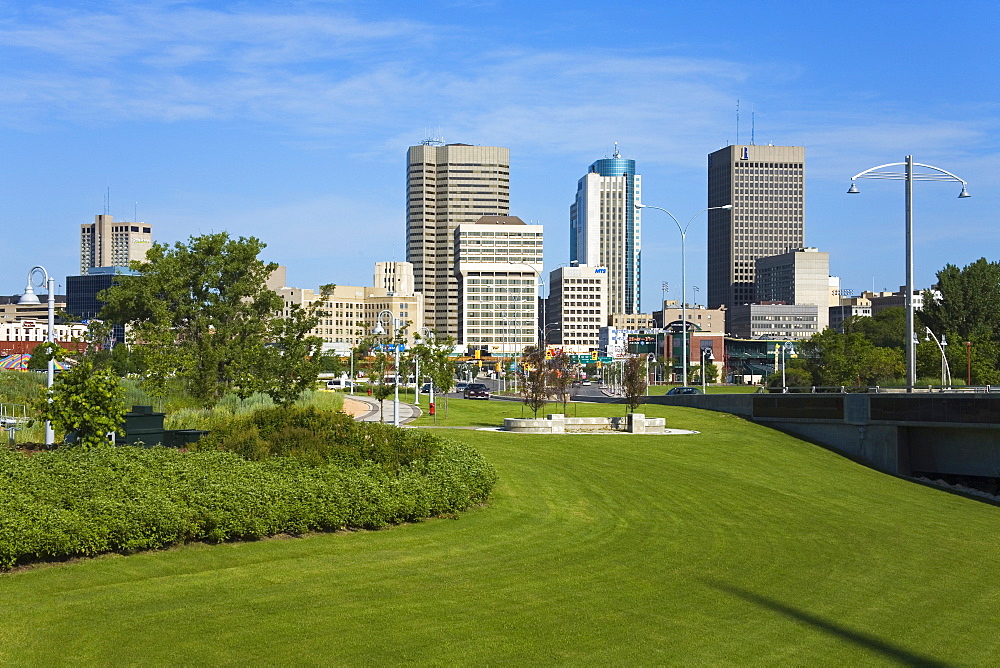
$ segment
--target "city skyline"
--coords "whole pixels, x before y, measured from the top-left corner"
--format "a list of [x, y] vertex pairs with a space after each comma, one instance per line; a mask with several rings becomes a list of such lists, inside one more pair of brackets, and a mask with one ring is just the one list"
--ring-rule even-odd
[[[78, 227], [102, 213], [153, 225], [156, 240], [169, 243], [212, 231], [259, 237], [269, 245], [263, 257], [287, 265], [291, 285], [367, 284], [372, 262], [406, 257], [404, 150], [426, 138], [510, 148], [511, 212], [546, 229], [546, 272], [569, 259], [566, 210], [581, 172], [619, 143], [622, 157], [637, 160], [645, 182], [643, 200], [686, 220], [706, 206], [706, 155], [729, 144], [796, 145], [807, 149], [806, 244], [830, 253], [830, 269], [846, 290], [897, 289], [903, 282], [903, 185], [863, 182], [861, 195], [846, 195], [851, 175], [878, 164], [913, 159], [945, 168], [968, 181], [972, 199], [959, 201], [953, 184], [920, 183], [915, 189], [916, 285], [927, 286], [944, 263], [966, 264], [982, 256], [997, 260], [1000, 236], [993, 224], [1000, 201], [1000, 108], [992, 33], [1000, 11], [988, 3], [972, 3], [962, 12], [941, 13], [933, 3], [911, 3], [903, 13], [891, 2], [853, 9], [722, 3], [707, 9], [643, 3], [622, 7], [589, 2], [515, 8], [523, 3], [431, 3], [410, 7], [192, 2], [102, 6], [86, 3], [36, 5], [6, 2], [0, 50], [6, 64], [0, 117], [7, 168], [3, 182], [4, 236], [19, 249], [0, 266], [1, 293], [21, 292], [29, 267], [41, 263], [63, 284], [79, 267]], [[652, 311], [665, 280], [672, 300], [680, 297], [679, 243], [671, 222], [648, 218], [643, 229], [642, 311]], [[688, 239], [688, 300], [705, 295], [705, 218], [693, 224]], [[501, 46], [484, 48], [484, 28], [506, 35]]]

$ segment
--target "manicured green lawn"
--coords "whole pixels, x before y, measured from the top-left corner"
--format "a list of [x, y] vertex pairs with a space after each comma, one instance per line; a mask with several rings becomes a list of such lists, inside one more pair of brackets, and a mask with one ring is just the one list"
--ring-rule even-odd
[[659, 406], [669, 425], [702, 431], [690, 436], [538, 436], [451, 429], [447, 436], [473, 442], [501, 473], [492, 504], [463, 515], [388, 530], [216, 546], [196, 545], [165, 552], [100, 558], [0, 576], [0, 662], [6, 664], [133, 663], [320, 664], [700, 664], [841, 665], [940, 662], [986, 665], [998, 659], [1000, 509], [878, 474], [819, 448], [727, 415]]

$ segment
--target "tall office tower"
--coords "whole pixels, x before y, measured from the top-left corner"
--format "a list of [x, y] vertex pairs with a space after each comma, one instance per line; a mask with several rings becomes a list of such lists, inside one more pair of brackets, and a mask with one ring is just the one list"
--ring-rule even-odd
[[152, 242], [151, 226], [145, 223], [121, 221], [116, 224], [112, 215], [96, 215], [94, 224], [81, 224], [80, 269], [82, 275], [86, 275], [91, 267], [127, 267], [132, 260], [143, 261]]
[[640, 249], [641, 211], [634, 206], [641, 201], [641, 176], [635, 173], [635, 161], [621, 158], [616, 146], [613, 158], [596, 160], [590, 167], [587, 174], [579, 180], [575, 201], [570, 208], [570, 259], [577, 264], [595, 267], [606, 267], [608, 271], [608, 313], [640, 313]]
[[458, 343], [506, 356], [519, 354], [522, 349], [538, 340], [538, 278], [542, 271], [543, 253], [543, 229], [541, 225], [528, 225], [515, 216], [484, 216], [474, 223], [463, 223], [455, 229], [456, 270], [460, 274]]
[[755, 261], [760, 258], [781, 254], [804, 247], [804, 193], [805, 149], [801, 147], [752, 146], [729, 146], [708, 155], [708, 207], [716, 207], [731, 204], [732, 210], [709, 210], [708, 215], [708, 308], [746, 304], [754, 301]]
[[442, 145], [431, 140], [408, 148], [407, 199], [407, 259], [413, 266], [415, 290], [424, 295], [424, 324], [440, 335], [459, 336], [460, 323], [458, 316], [459, 282], [456, 275], [454, 233], [459, 224], [474, 223], [483, 216], [505, 216], [509, 214], [509, 152], [508, 148], [454, 144]]

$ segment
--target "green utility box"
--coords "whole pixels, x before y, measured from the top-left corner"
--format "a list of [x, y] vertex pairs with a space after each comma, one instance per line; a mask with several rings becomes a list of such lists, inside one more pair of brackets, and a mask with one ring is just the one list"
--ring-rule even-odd
[[176, 430], [166, 430], [164, 445], [170, 447], [183, 448], [198, 441], [203, 436], [209, 433], [209, 431], [193, 429], [180, 429]]
[[141, 442], [144, 446], [149, 447], [163, 443], [165, 434], [164, 425], [164, 413], [154, 412], [152, 406], [133, 406], [131, 411], [125, 414], [125, 435], [118, 442], [122, 444], [131, 445]]

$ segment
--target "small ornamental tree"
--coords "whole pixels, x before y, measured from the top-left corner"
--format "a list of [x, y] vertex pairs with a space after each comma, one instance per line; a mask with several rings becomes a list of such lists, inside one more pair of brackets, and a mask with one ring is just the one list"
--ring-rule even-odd
[[647, 381], [645, 357], [640, 355], [632, 355], [625, 360], [622, 371], [622, 381], [623, 393], [630, 412], [634, 412], [642, 402], [647, 389]]
[[572, 364], [568, 355], [561, 350], [547, 360], [548, 376], [548, 383], [550, 388], [551, 394], [555, 395], [562, 403], [565, 414], [572, 380], [571, 376], [572, 368]]
[[34, 407], [40, 419], [52, 422], [54, 429], [64, 435], [75, 434], [74, 444], [85, 447], [95, 446], [108, 442], [107, 433], [114, 432], [124, 435], [125, 393], [118, 378], [109, 367], [96, 367], [92, 359], [85, 357], [71, 369], [60, 373], [56, 378], [51, 393], [51, 402], [47, 393], [38, 399]]
[[548, 398], [548, 375], [546, 368], [545, 349], [537, 346], [527, 346], [522, 353], [518, 369], [518, 374], [521, 385], [522, 400], [533, 412], [533, 416], [537, 417], [537, 411], [546, 405]]

